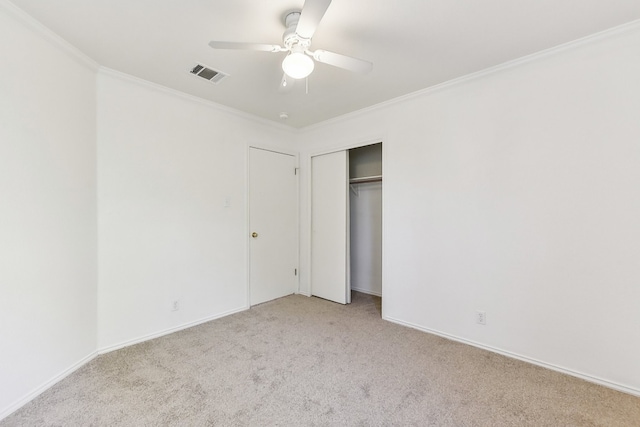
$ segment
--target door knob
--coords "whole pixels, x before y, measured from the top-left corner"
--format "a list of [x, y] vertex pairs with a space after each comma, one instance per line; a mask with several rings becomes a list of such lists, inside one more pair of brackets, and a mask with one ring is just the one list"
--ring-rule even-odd
[[254, 238], [257, 238], [258, 237], [258, 233], [257, 232], [254, 232], [250, 235]]

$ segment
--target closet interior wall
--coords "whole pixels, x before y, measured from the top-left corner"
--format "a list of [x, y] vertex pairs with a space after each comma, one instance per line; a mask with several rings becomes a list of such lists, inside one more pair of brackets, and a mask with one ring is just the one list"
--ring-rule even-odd
[[374, 295], [382, 296], [382, 143], [349, 150], [349, 169], [350, 189], [349, 193], [350, 209], [350, 254], [351, 286], [352, 290]]

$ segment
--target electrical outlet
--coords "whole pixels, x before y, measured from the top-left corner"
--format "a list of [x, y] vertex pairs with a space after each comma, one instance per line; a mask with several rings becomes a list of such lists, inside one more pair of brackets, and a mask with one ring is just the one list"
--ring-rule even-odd
[[178, 300], [174, 300], [172, 304], [172, 311], [178, 311], [179, 309], [179, 302]]
[[476, 314], [476, 322], [477, 324], [486, 325], [486, 312], [482, 311], [477, 311]]

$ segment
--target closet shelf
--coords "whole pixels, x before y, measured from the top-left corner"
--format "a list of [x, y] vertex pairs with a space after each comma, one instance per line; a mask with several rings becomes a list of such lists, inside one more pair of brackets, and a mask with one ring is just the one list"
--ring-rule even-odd
[[382, 181], [382, 175], [375, 175], [377, 176], [373, 176], [354, 178], [350, 179], [349, 182], [351, 184], [365, 183], [372, 182], [378, 182]]

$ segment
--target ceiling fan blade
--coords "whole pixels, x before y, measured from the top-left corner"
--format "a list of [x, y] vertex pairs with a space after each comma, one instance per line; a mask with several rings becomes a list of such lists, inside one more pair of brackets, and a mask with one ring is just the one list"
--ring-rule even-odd
[[347, 56], [324, 50], [316, 50], [312, 55], [315, 60], [319, 62], [324, 63], [351, 71], [366, 74], [372, 70], [373, 66], [371, 62], [356, 58]]
[[314, 34], [319, 23], [324, 15], [332, 0], [306, 0], [303, 7], [295, 32], [302, 38], [310, 39]]
[[288, 76], [284, 73], [279, 85], [278, 92], [283, 93], [287, 93], [291, 92], [294, 86], [296, 80]]
[[271, 52], [279, 52], [287, 50], [279, 45], [264, 44], [250, 43], [238, 42], [216, 41], [209, 42], [209, 46], [215, 49], [232, 49], [249, 50]]

